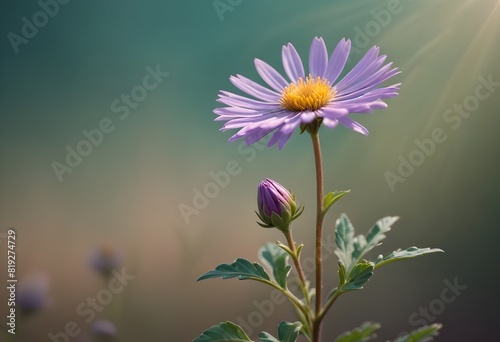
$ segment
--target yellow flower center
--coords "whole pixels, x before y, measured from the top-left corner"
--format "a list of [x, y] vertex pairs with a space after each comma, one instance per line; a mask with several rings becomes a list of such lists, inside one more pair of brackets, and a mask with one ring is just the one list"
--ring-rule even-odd
[[323, 107], [327, 104], [334, 98], [335, 92], [331, 87], [329, 83], [325, 78], [321, 79], [320, 77], [314, 78], [310, 74], [305, 81], [300, 77], [297, 83], [291, 83], [283, 89], [280, 101], [280, 105], [284, 108], [291, 111], [303, 111], [307, 110], [314, 111]]

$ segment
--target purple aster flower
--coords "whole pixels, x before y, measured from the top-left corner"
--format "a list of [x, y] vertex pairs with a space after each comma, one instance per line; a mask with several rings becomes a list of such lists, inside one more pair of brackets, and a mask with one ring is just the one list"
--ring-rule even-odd
[[280, 184], [270, 179], [266, 179], [259, 184], [257, 197], [258, 209], [258, 216], [263, 223], [257, 223], [265, 228], [270, 228], [275, 227], [284, 231], [288, 230], [289, 224], [298, 217], [299, 217], [303, 210], [303, 207], [297, 208], [294, 195]]
[[221, 130], [240, 129], [228, 141], [232, 141], [243, 138], [247, 144], [253, 144], [268, 134], [274, 132], [268, 143], [268, 147], [277, 144], [280, 150], [290, 138], [295, 129], [301, 125], [303, 129], [314, 122], [333, 128], [340, 124], [362, 134], [368, 134], [368, 130], [347, 115], [354, 113], [370, 113], [375, 109], [387, 108], [383, 99], [397, 96], [400, 83], [385, 87], [380, 87], [381, 83], [399, 73], [398, 68], [391, 68], [392, 63], [384, 64], [386, 56], [380, 55], [378, 46], [372, 47], [352, 70], [339, 81], [337, 81], [347, 61], [351, 46], [350, 40], [342, 39], [338, 44], [329, 59], [326, 46], [322, 38], [315, 37], [311, 44], [309, 60], [309, 72], [306, 76], [301, 58], [291, 43], [282, 47], [282, 58], [283, 66], [289, 81], [267, 63], [259, 59], [255, 59], [255, 68], [269, 88], [263, 86], [241, 75], [231, 76], [230, 81], [239, 89], [252, 97], [241, 96], [227, 91], [220, 91], [218, 101], [228, 106], [213, 110], [218, 116], [215, 121], [226, 121]]

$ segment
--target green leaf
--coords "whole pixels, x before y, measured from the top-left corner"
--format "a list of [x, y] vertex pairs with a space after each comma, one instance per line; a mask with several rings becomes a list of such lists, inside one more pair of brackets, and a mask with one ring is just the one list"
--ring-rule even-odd
[[338, 264], [339, 268], [339, 272], [338, 270], [340, 282], [340, 286], [344, 285], [346, 282], [347, 277], [346, 270], [344, 266], [340, 261]]
[[287, 279], [289, 272], [290, 274], [291, 267], [288, 263], [288, 256], [287, 252], [275, 244], [268, 243], [259, 250], [259, 256], [263, 262], [264, 262], [269, 266], [273, 273], [274, 278], [279, 285], [284, 289], [288, 288], [287, 287]]
[[386, 238], [385, 233], [391, 230], [391, 226], [400, 218], [398, 217], [386, 217], [377, 221], [375, 225], [369, 231], [366, 236], [360, 235], [355, 238], [353, 242], [354, 246], [354, 250], [352, 254], [352, 258], [356, 261], [360, 259], [369, 251], [378, 245], [380, 245], [382, 240]]
[[270, 334], [266, 332], [262, 332], [257, 336], [259, 337], [261, 342], [280, 342], [280, 341]]
[[285, 252], [291, 256], [293, 256], [293, 253], [289, 247], [279, 241], [277, 241], [276, 244], [279, 248], [283, 249]]
[[367, 341], [376, 337], [375, 332], [376, 330], [380, 329], [380, 324], [373, 322], [364, 322], [361, 326], [351, 331], [346, 332], [339, 336], [334, 342], [363, 342]]
[[375, 269], [386, 264], [397, 261], [416, 257], [421, 255], [438, 252], [444, 252], [443, 250], [436, 248], [419, 248], [414, 246], [408, 248], [404, 250], [399, 249], [395, 251], [384, 257], [380, 254], [375, 261]]
[[194, 342], [253, 342], [247, 335], [242, 328], [231, 322], [228, 321], [215, 325], [206, 330], [199, 336], [191, 341]]
[[299, 322], [291, 323], [283, 321], [279, 324], [278, 329], [278, 335], [281, 342], [295, 342], [298, 337], [299, 334], [302, 327], [302, 324]]
[[442, 326], [441, 324], [434, 324], [422, 327], [413, 331], [407, 335], [398, 338], [393, 342], [425, 342], [433, 340], [433, 337], [437, 335]]
[[296, 250], [297, 258], [299, 258], [304, 245], [303, 244], [299, 244], [301, 245], [297, 246]]
[[347, 190], [345, 191], [340, 191], [330, 192], [326, 195], [324, 199], [323, 206], [324, 207], [323, 212], [325, 213], [329, 210], [332, 205], [345, 195], [349, 193], [350, 191], [351, 190]]
[[249, 279], [267, 282], [270, 282], [270, 277], [263, 268], [257, 263], [252, 263], [242, 258], [238, 258], [231, 264], [222, 264], [218, 265], [215, 269], [208, 272], [199, 277], [196, 281], [213, 278], [217, 278], [228, 279], [238, 277], [239, 280], [244, 280]]
[[349, 274], [346, 281], [345, 285], [343, 285], [341, 289], [344, 293], [344, 291], [350, 291], [363, 289], [362, 285], [370, 279], [373, 274], [374, 264], [365, 260], [362, 260], [355, 266]]
[[268, 333], [263, 332], [258, 335], [261, 341], [262, 342], [295, 342], [303, 325], [299, 322], [291, 323], [283, 321], [278, 325], [278, 335], [279, 339], [277, 339]]
[[334, 252], [338, 257], [347, 270], [350, 270], [352, 261], [352, 254], [354, 250], [353, 240], [354, 236], [354, 229], [346, 214], [342, 214], [340, 218], [336, 220], [335, 240], [338, 247]]

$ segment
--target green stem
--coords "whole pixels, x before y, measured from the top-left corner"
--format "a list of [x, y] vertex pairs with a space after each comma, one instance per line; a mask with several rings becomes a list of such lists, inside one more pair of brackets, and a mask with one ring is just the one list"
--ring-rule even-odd
[[271, 281], [263, 280], [265, 279], [251, 278], [254, 280], [268, 285], [282, 292], [307, 318], [308, 314], [308, 309], [304, 307], [303, 303], [291, 292], [288, 290], [283, 288], [277, 284]]
[[324, 317], [330, 308], [334, 303], [337, 299], [343, 292], [342, 292], [337, 289], [336, 290], [334, 289], [335, 292], [330, 298], [327, 302], [326, 304], [319, 314], [319, 315], [316, 316], [316, 320], [321, 321]]
[[[297, 271], [300, 280], [302, 284], [304, 289], [306, 289], [306, 279], [305, 274], [301, 265], [299, 258], [297, 254], [297, 250], [293, 238], [291, 230], [289, 230], [285, 232], [284, 233], [291, 251], [291, 256]], [[309, 297], [305, 292], [305, 297], [307, 302], [309, 302]]]
[[[305, 274], [302, 267], [293, 238], [292, 233], [290, 229], [283, 232], [287, 240], [291, 252], [291, 256], [297, 271], [301, 284], [302, 291], [304, 295], [306, 302], [307, 307], [309, 308], [311, 307], [311, 303]], [[307, 314], [309, 315], [305, 315], [305, 316], [309, 324], [309, 328], [312, 328], [313, 322], [312, 317], [312, 313]]]
[[316, 248], [315, 252], [316, 264], [316, 286], [315, 309], [315, 319], [313, 323], [312, 342], [320, 342], [321, 326], [322, 317], [319, 316], [322, 309], [322, 230], [324, 217], [323, 200], [323, 172], [321, 150], [319, 136], [317, 130], [309, 132], [311, 136], [314, 152], [316, 171], [317, 207], [316, 218]]

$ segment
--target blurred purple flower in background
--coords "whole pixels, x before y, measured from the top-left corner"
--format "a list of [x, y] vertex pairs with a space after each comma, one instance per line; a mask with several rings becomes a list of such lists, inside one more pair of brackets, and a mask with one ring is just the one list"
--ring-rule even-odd
[[37, 272], [20, 279], [17, 290], [16, 299], [16, 307], [25, 315], [34, 313], [47, 307], [52, 303], [48, 295], [50, 284], [49, 279], [47, 275], [43, 273]]
[[119, 268], [122, 264], [123, 258], [121, 253], [113, 246], [109, 244], [103, 244], [91, 252], [90, 259], [90, 266], [102, 275], [106, 277], [111, 275], [111, 270]]
[[286, 79], [270, 65], [259, 59], [255, 59], [255, 66], [260, 76], [271, 89], [263, 86], [241, 75], [231, 76], [230, 81], [239, 89], [254, 98], [242, 96], [226, 91], [220, 91], [218, 101], [228, 106], [215, 109], [216, 121], [227, 121], [220, 130], [241, 129], [229, 139], [230, 142], [244, 137], [246, 144], [253, 144], [268, 134], [274, 132], [267, 146], [278, 144], [279, 150], [285, 145], [297, 127], [310, 124], [316, 121], [332, 129], [340, 124], [362, 134], [368, 134], [368, 130], [348, 116], [351, 113], [370, 113], [375, 109], [387, 108], [387, 104], [382, 99], [398, 96], [399, 83], [386, 87], [378, 87], [381, 83], [399, 73], [397, 68], [391, 68], [392, 62], [384, 65], [386, 55], [379, 56], [379, 50], [377, 46], [372, 47], [352, 70], [337, 83], [349, 56], [351, 45], [350, 40], [343, 39], [338, 43], [329, 60], [327, 49], [323, 39], [317, 37], [312, 40], [309, 58], [309, 72], [306, 76], [301, 58], [291, 43], [282, 47], [282, 61], [284, 69], [290, 81]]
[[117, 332], [116, 326], [111, 321], [102, 319], [104, 320], [98, 320], [93, 323], [91, 328], [92, 334], [96, 340], [97, 341], [112, 341], [115, 336], [116, 336]]

